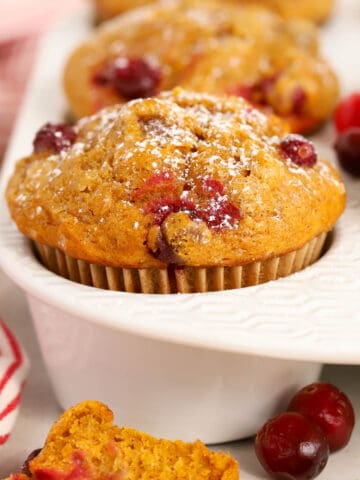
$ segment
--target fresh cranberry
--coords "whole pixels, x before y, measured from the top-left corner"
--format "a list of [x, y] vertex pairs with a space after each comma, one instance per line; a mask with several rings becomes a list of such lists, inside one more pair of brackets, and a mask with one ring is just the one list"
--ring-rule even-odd
[[310, 167], [314, 166], [317, 160], [317, 155], [313, 144], [300, 135], [290, 134], [283, 139], [280, 144], [280, 148], [283, 154], [286, 158], [290, 160], [297, 165], [305, 167]]
[[348, 443], [354, 426], [355, 420], [354, 410], [350, 401], [347, 396], [336, 387], [328, 383], [319, 382], [307, 386], [302, 389], [294, 396], [289, 405], [288, 410], [297, 412], [305, 416], [321, 428], [327, 440], [331, 452], [341, 449]]
[[335, 148], [337, 153], [338, 159], [341, 165], [346, 171], [355, 176], [360, 177], [360, 127], [352, 128], [340, 134], [335, 144]]
[[31, 452], [23, 464], [21, 468], [21, 473], [22, 473], [30, 477], [31, 477], [31, 473], [29, 468], [29, 464], [31, 460], [32, 460], [38, 456], [42, 449], [40, 448], [41, 449], [37, 449]]
[[50, 123], [46, 123], [36, 134], [35, 138], [33, 142], [34, 152], [37, 153], [47, 152], [58, 153], [63, 150], [68, 149], [75, 142], [76, 138], [76, 133], [74, 129], [70, 126], [64, 123], [54, 124]]
[[120, 96], [127, 100], [152, 96], [156, 94], [162, 77], [160, 70], [142, 58], [134, 58], [120, 57], [107, 64], [105, 68], [99, 72], [94, 77], [94, 81], [97, 85], [104, 86], [112, 86]]
[[255, 451], [260, 462], [266, 471], [275, 479], [288, 480], [308, 480], [313, 478], [319, 474], [324, 468], [327, 462], [329, 454], [329, 448], [325, 438], [320, 429], [303, 415], [293, 412], [286, 412], [271, 419], [266, 423], [258, 433], [255, 440]]
[[224, 195], [224, 188], [222, 183], [218, 180], [211, 177], [206, 177], [201, 181], [200, 188], [201, 192], [207, 197], [207, 206], [204, 208], [198, 208], [196, 213], [208, 226], [209, 228], [218, 229], [232, 225], [238, 220], [242, 218], [242, 215], [238, 207], [229, 201], [226, 195]]
[[343, 100], [337, 107], [334, 114], [334, 118], [335, 126], [338, 132], [341, 133], [350, 128], [355, 127], [360, 127], [360, 93], [354, 93]]

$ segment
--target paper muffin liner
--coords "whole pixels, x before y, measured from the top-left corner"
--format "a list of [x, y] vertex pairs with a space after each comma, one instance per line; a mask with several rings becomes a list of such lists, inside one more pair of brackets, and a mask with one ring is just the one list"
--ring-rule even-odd
[[35, 249], [42, 263], [51, 271], [63, 277], [78, 283], [103, 289], [133, 293], [186, 293], [216, 291], [241, 288], [256, 285], [287, 276], [303, 269], [315, 262], [321, 255], [327, 235], [323, 233], [309, 241], [300, 249], [260, 262], [253, 262], [242, 266], [226, 267], [211, 267], [207, 268], [169, 265], [166, 269], [154, 268], [147, 268], [141, 269], [133, 268], [109, 267], [91, 263], [68, 256], [58, 249], [34, 242]]

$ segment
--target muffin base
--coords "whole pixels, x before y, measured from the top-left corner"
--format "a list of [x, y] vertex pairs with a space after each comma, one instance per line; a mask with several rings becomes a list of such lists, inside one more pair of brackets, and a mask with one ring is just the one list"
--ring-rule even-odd
[[315, 262], [321, 254], [328, 233], [323, 233], [309, 241], [302, 248], [277, 257], [273, 257], [261, 262], [253, 262], [242, 266], [226, 267], [212, 267], [208, 268], [171, 265], [164, 269], [154, 268], [146, 268], [142, 269], [101, 266], [77, 259], [68, 256], [58, 249], [34, 242], [34, 246], [41, 262], [51, 271], [65, 278], [81, 284], [98, 288], [133, 293], [190, 293], [227, 290], [253, 286], [290, 275], [303, 269]]

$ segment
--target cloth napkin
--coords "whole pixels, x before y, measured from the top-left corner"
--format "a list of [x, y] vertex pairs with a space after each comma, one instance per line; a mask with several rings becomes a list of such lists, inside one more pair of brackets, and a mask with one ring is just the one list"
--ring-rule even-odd
[[0, 319], [0, 448], [8, 440], [18, 414], [22, 391], [29, 366], [29, 363], [25, 353], [8, 327], [2, 319]]
[[86, 1], [84, 0], [0, 0], [0, 164], [4, 153], [24, 92], [36, 54], [36, 48], [39, 36], [46, 30], [52, 27], [56, 21], [65, 16], [76, 12]]

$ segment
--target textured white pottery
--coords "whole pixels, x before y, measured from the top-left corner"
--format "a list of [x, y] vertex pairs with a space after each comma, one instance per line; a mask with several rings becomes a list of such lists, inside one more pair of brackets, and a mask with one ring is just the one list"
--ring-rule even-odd
[[272, 359], [256, 356], [229, 353], [174, 344], [130, 334], [107, 325], [86, 320], [62, 311], [29, 294], [28, 299], [43, 354], [56, 395], [62, 407], [66, 408], [84, 399], [99, 399], [111, 406], [121, 424], [130, 425], [158, 436], [174, 439], [179, 438], [190, 441], [200, 438], [207, 443], [219, 443], [246, 437], [255, 433], [265, 420], [285, 406], [289, 396], [302, 386], [318, 378], [320, 365], [306, 362]]

